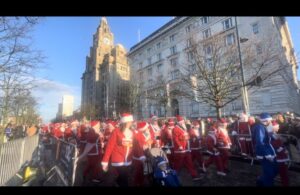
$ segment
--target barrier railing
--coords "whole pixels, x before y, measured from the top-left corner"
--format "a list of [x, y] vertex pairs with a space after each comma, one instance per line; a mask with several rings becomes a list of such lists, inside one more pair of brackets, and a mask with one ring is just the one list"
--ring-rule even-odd
[[38, 148], [39, 135], [35, 135], [33, 136], [24, 138], [12, 141], [2, 144], [0, 144], [0, 186], [2, 186], [14, 176], [25, 162], [31, 160], [33, 152]]

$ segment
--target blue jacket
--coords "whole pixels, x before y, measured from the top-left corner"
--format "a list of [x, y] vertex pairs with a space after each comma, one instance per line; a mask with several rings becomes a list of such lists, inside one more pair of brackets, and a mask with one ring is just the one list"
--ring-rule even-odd
[[156, 168], [154, 173], [154, 177], [161, 186], [172, 187], [179, 187], [180, 185], [180, 184], [176, 171], [169, 168], [167, 170], [163, 171], [159, 168]]
[[10, 128], [6, 128], [5, 131], [6, 136], [9, 137], [12, 135], [12, 129]]
[[262, 124], [258, 123], [253, 126], [252, 133], [252, 138], [255, 150], [256, 156], [258, 159], [262, 159], [267, 156], [270, 156], [275, 157], [275, 151], [271, 144], [271, 138], [268, 133], [266, 127]]

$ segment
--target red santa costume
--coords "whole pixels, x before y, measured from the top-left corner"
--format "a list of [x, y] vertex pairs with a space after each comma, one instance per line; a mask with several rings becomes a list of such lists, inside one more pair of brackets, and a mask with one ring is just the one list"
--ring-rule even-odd
[[203, 163], [203, 170], [205, 171], [208, 166], [213, 163], [215, 163], [217, 170], [217, 174], [224, 176], [227, 174], [225, 173], [224, 172], [224, 168], [222, 162], [221, 155], [220, 157], [220, 152], [217, 148], [217, 130], [215, 127], [211, 126], [212, 127], [207, 130], [209, 130], [206, 137], [205, 142], [206, 140], [207, 153], [209, 154], [209, 158]]
[[201, 150], [201, 138], [199, 130], [200, 126], [198, 122], [197, 121], [193, 121], [191, 128], [188, 133], [189, 133], [190, 139], [190, 146], [192, 159], [193, 163], [196, 160], [201, 167], [203, 163], [203, 160]]
[[155, 147], [159, 147], [160, 149], [161, 145], [161, 129], [158, 124], [157, 121], [158, 120], [157, 116], [154, 116], [154, 114], [151, 118], [151, 122], [149, 126], [151, 134], [155, 137], [154, 144]]
[[[241, 113], [239, 117], [239, 119], [236, 124], [236, 130], [239, 135], [238, 141], [240, 146], [241, 152], [242, 155], [247, 156], [253, 156], [253, 150], [251, 134], [251, 127], [248, 121], [248, 117], [246, 114], [242, 113]], [[254, 121], [250, 120], [251, 123]]]
[[138, 132], [135, 136], [133, 144], [133, 161], [135, 169], [134, 182], [135, 186], [142, 186], [144, 182], [144, 165], [146, 158], [146, 151], [151, 148], [154, 141], [154, 136], [150, 132], [148, 123], [144, 122], [140, 122], [137, 124], [137, 128]]
[[218, 122], [217, 137], [217, 148], [219, 149], [221, 158], [222, 159], [222, 163], [224, 168], [224, 170], [228, 170], [229, 154], [230, 146], [232, 145], [229, 135], [228, 137], [228, 132], [226, 128], [227, 128], [227, 121], [226, 123], [225, 119], [222, 119]]
[[172, 135], [173, 130], [175, 126], [175, 121], [174, 123], [173, 119], [169, 119], [167, 125], [162, 129], [161, 134], [161, 144], [162, 148], [165, 152], [167, 156], [169, 163], [170, 167], [172, 167], [173, 169], [174, 161], [174, 145]]
[[87, 162], [83, 175], [85, 176], [83, 177], [88, 177], [88, 173], [92, 173], [91, 179], [96, 179], [97, 175], [101, 170], [100, 167], [100, 163], [102, 155], [102, 148], [101, 148], [103, 141], [103, 136], [101, 132], [100, 131], [100, 122], [98, 121], [92, 121], [91, 124], [91, 128], [87, 134], [86, 135], [86, 140], [87, 142], [84, 151], [82, 155], [83, 156], [87, 155]]
[[85, 124], [81, 124], [79, 130], [78, 132], [77, 130], [77, 137], [79, 141], [79, 156], [83, 151], [87, 142], [86, 140], [87, 134], [89, 131], [90, 130], [89, 125]]
[[54, 137], [58, 139], [61, 139], [63, 136], [63, 134], [60, 128], [61, 128], [61, 124], [59, 123], [55, 123], [54, 128], [54, 132], [53, 130], [54, 134]]
[[189, 139], [189, 136], [184, 123], [184, 119], [180, 116], [177, 116], [178, 125], [175, 126], [173, 130], [173, 134], [174, 152], [174, 168], [178, 173], [180, 169], [181, 169], [183, 165], [187, 168], [194, 180], [199, 179], [197, 176], [198, 175], [196, 170], [193, 164], [191, 154]]
[[116, 122], [112, 121], [109, 121], [107, 125], [107, 127], [104, 131], [104, 149], [105, 149], [109, 139], [112, 133], [116, 127]]
[[130, 129], [130, 125], [132, 124], [133, 120], [133, 116], [126, 113], [122, 115], [121, 121], [122, 125], [121, 129], [117, 128], [114, 130], [109, 139], [101, 163], [104, 171], [108, 171], [108, 163], [110, 162], [112, 166], [116, 171], [118, 175], [117, 182], [121, 186], [128, 186], [128, 178], [129, 170], [128, 166], [132, 165], [132, 153], [133, 137], [133, 133]]
[[288, 167], [288, 165], [287, 165], [289, 161], [288, 152], [285, 148], [282, 141], [277, 133], [279, 129], [279, 124], [275, 121], [272, 122], [273, 130], [271, 141], [271, 144], [273, 147], [276, 153], [276, 160], [278, 164], [280, 179], [281, 177], [281, 182], [283, 186], [289, 186]]

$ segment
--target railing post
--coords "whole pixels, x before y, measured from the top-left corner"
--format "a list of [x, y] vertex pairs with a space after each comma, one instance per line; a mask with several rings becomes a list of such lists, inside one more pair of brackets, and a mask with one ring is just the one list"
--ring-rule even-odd
[[23, 146], [25, 146], [25, 142], [26, 138], [25, 137], [22, 141], [21, 146], [21, 150], [20, 148], [21, 152], [20, 157], [19, 166], [20, 168], [23, 164], [24, 154], [25, 149], [24, 151], [25, 147]]

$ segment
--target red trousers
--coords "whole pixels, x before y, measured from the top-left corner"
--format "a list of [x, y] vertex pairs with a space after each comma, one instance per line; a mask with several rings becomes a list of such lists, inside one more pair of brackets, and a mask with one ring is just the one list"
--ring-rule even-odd
[[219, 155], [210, 155], [208, 159], [204, 162], [205, 167], [209, 167], [211, 165], [209, 164], [215, 163], [217, 170], [217, 171], [224, 172], [224, 169], [221, 156]]
[[190, 173], [192, 177], [196, 177], [197, 176], [197, 172], [193, 164], [191, 154], [190, 152], [186, 152], [184, 153], [174, 153], [174, 168], [178, 173], [183, 166], [183, 165], [187, 168]]
[[247, 138], [241, 137], [239, 140], [240, 145], [241, 149], [241, 153], [245, 155], [253, 156], [253, 148], [251, 140], [245, 140], [249, 138]]
[[200, 167], [202, 167], [203, 160], [202, 155], [200, 151], [201, 150], [192, 150], [191, 153], [192, 161], [194, 161], [192, 162], [197, 161]]
[[280, 162], [279, 164], [278, 162], [279, 173], [281, 180], [283, 186], [289, 186], [288, 170], [288, 167], [286, 163], [284, 162]]
[[143, 186], [144, 182], [144, 175], [143, 162], [138, 160], [133, 160], [133, 165], [135, 170], [134, 177], [134, 185], [137, 186]]
[[225, 170], [228, 169], [229, 155], [229, 149], [224, 149], [220, 148], [219, 151], [220, 151], [220, 155], [222, 162], [223, 167]]
[[102, 170], [100, 166], [101, 160], [101, 156], [99, 155], [94, 155], [92, 156], [87, 156], [87, 164], [85, 168], [83, 173], [84, 177], [89, 177], [87, 176], [91, 173], [92, 174], [91, 177], [92, 179], [96, 179], [98, 174], [99, 174], [101, 170]]

